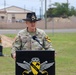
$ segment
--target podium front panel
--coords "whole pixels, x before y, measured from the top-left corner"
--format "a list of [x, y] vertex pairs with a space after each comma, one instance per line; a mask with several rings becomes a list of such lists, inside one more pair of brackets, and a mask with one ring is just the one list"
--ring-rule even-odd
[[55, 52], [53, 51], [22, 51], [18, 50], [20, 51], [16, 51], [16, 75], [55, 75]]

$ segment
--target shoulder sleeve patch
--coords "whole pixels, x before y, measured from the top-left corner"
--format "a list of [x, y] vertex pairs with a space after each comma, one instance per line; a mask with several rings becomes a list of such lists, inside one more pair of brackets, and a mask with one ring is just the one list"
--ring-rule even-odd
[[45, 36], [45, 40], [48, 40], [46, 41], [51, 42], [50, 38], [47, 36]]

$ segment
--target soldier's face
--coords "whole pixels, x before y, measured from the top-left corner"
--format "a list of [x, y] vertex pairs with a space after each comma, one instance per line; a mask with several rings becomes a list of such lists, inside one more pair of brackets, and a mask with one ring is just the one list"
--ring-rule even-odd
[[34, 22], [26, 21], [27, 27], [30, 28], [36, 28], [36, 22]]

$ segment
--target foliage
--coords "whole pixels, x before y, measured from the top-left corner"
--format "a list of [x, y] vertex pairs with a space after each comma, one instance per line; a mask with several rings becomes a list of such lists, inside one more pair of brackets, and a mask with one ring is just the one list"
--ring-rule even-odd
[[76, 17], [76, 9], [72, 6], [69, 10], [69, 14], [70, 16], [75, 15]]
[[52, 5], [55, 7], [51, 8], [51, 7], [47, 10], [45, 14], [47, 13], [47, 17], [63, 17], [63, 18], [74, 15], [76, 16], [76, 10], [72, 5], [70, 9], [69, 7], [69, 4], [65, 3], [61, 3], [61, 4], [57, 2], [56, 3]]

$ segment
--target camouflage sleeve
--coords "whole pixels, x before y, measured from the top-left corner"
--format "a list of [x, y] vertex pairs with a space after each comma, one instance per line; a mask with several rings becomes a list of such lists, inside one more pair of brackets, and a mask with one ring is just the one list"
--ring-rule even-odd
[[11, 53], [15, 53], [16, 50], [20, 50], [21, 42], [19, 33], [15, 38], [12, 44], [12, 49]]
[[52, 46], [52, 44], [51, 40], [45, 32], [44, 31], [44, 35], [43, 44], [45, 49], [48, 50], [54, 50]]

